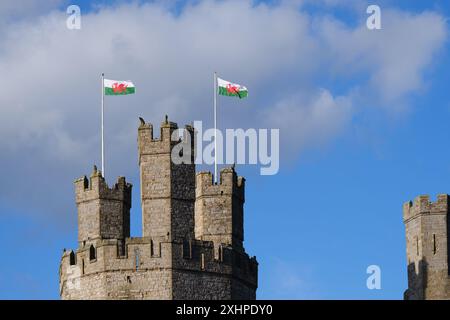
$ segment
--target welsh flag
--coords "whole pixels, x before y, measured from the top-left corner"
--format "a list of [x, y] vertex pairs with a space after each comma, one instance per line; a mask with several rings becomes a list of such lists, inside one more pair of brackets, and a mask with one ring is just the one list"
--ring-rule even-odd
[[130, 81], [120, 81], [104, 79], [104, 91], [105, 95], [121, 95], [134, 94], [135, 92], [135, 88], [134, 84]]
[[219, 95], [230, 96], [242, 98], [244, 98], [248, 96], [248, 91], [246, 87], [241, 85], [229, 82], [220, 78], [217, 78], [218, 91]]

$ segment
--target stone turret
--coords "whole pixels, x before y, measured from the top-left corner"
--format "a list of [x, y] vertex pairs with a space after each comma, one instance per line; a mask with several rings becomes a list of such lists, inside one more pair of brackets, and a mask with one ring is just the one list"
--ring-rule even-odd
[[195, 175], [193, 129], [189, 126], [185, 126], [190, 134], [190, 140], [186, 141], [191, 149], [191, 162], [187, 164], [175, 164], [172, 160], [172, 149], [181, 141], [177, 139], [171, 140], [172, 134], [176, 135], [178, 128], [177, 123], [169, 122], [167, 118], [161, 125], [160, 138], [154, 138], [152, 124], [141, 123], [138, 132], [139, 162], [141, 186], [142, 220], [143, 235], [157, 239], [176, 239], [193, 238], [194, 230]]
[[412, 202], [405, 203], [403, 207], [403, 218], [406, 229], [406, 234], [408, 273], [408, 289], [405, 291], [404, 298], [408, 300], [435, 299], [450, 299], [450, 281], [448, 236], [449, 224], [449, 196], [445, 194], [440, 194], [435, 202], [430, 201], [429, 196], [419, 196]]
[[116, 239], [123, 240], [130, 236], [130, 221], [131, 193], [132, 185], [126, 182], [125, 177], [119, 177], [116, 184], [111, 188], [108, 187], [100, 171], [99, 172], [95, 166], [89, 180], [85, 176], [75, 181], [76, 202], [78, 211], [78, 241], [80, 246], [101, 239]]
[[211, 172], [201, 172], [197, 174], [196, 181], [195, 225], [195, 238], [214, 242], [216, 249], [222, 244], [230, 245], [237, 250], [243, 250], [244, 231], [243, 224], [243, 207], [245, 200], [244, 194], [245, 188], [245, 178], [237, 176], [234, 168], [223, 168], [220, 173], [220, 179], [218, 184], [214, 184]]

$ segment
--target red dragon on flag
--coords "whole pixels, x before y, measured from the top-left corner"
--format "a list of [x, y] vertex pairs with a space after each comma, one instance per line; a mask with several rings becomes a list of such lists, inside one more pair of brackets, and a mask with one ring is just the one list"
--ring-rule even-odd
[[115, 94], [116, 93], [125, 93], [127, 88], [127, 84], [121, 83], [122, 84], [116, 83], [114, 83], [112, 87], [112, 88]]
[[224, 80], [220, 78], [217, 78], [217, 82], [218, 92], [219, 95], [239, 97], [240, 99], [248, 96], [248, 91], [246, 87], [239, 84], [234, 83]]
[[227, 84], [226, 88], [228, 93], [235, 94], [239, 94], [239, 87], [231, 84]]

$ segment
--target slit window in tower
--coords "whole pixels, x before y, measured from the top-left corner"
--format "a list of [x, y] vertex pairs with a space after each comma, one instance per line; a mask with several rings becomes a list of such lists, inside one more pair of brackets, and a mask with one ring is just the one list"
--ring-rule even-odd
[[76, 264], [76, 260], [75, 255], [73, 251], [71, 251], [69, 257], [69, 261], [70, 265], [74, 265]]
[[433, 254], [436, 254], [437, 250], [436, 237], [435, 233], [434, 235], [433, 233]]
[[89, 253], [90, 261], [95, 260], [96, 260], [96, 250], [92, 244], [90, 247]]
[[417, 236], [416, 238], [416, 244], [417, 256], [419, 256], [419, 240]]
[[205, 270], [205, 257], [203, 252], [201, 255], [201, 270]]
[[222, 262], [223, 262], [223, 248], [221, 244], [218, 248], [218, 260]]
[[139, 249], [135, 249], [135, 269], [138, 270], [139, 268], [140, 262], [140, 258]]

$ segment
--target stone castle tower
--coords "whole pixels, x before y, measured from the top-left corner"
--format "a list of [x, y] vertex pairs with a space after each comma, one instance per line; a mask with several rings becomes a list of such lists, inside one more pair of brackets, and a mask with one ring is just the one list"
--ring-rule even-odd
[[192, 164], [174, 164], [172, 160], [172, 150], [178, 141], [171, 141], [171, 134], [178, 129], [177, 124], [168, 121], [167, 117], [161, 125], [159, 140], [153, 136], [153, 126], [142, 121], [138, 131], [141, 202], [142, 206], [142, 238], [130, 238], [131, 184], [127, 183], [124, 177], [120, 177], [111, 189], [95, 166], [89, 180], [85, 177], [75, 181], [76, 199], [78, 211], [78, 249], [63, 252], [60, 266], [60, 294], [62, 299], [256, 299], [258, 264], [255, 257], [250, 258], [243, 247], [244, 233], [243, 214], [245, 179], [237, 176], [233, 167], [221, 170], [219, 183], [214, 185], [212, 175], [208, 172], [196, 173], [194, 161], [194, 130], [190, 125], [185, 128], [190, 134], [183, 137], [183, 142], [190, 146]]
[[448, 244], [450, 227], [449, 212], [450, 206], [449, 195], [441, 194], [438, 197], [436, 202], [431, 202], [428, 196], [419, 196], [412, 202], [405, 203], [403, 207], [403, 217], [406, 229], [406, 234], [408, 269], [408, 288], [403, 295], [406, 300], [439, 299], [450, 299], [450, 253]]

